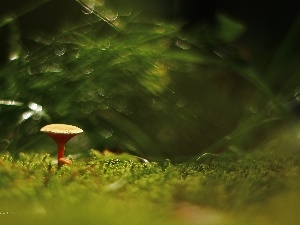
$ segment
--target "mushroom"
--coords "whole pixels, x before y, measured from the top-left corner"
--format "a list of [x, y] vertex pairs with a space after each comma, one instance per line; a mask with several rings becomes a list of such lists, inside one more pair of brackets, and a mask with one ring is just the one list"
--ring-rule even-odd
[[65, 164], [71, 164], [70, 160], [64, 158], [64, 152], [66, 143], [73, 137], [77, 135], [78, 134], [83, 132], [83, 130], [75, 126], [64, 124], [51, 124], [43, 127], [42, 127], [40, 131], [45, 133], [50, 137], [57, 143], [58, 153], [58, 167], [60, 167], [64, 165]]

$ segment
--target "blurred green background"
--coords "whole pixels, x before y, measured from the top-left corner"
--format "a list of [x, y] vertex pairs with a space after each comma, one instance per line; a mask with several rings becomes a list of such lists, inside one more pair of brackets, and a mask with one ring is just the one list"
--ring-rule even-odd
[[50, 123], [66, 123], [78, 126], [86, 131], [68, 144], [68, 153], [84, 152], [90, 149], [126, 151], [150, 159], [168, 158], [182, 160], [198, 157], [205, 152], [216, 152], [225, 150], [248, 151], [267, 138], [274, 130], [295, 124], [298, 105], [299, 86], [299, 42], [300, 32], [299, 3], [292, 1], [281, 3], [263, 3], [255, 0], [248, 3], [215, 1], [122, 1], [88, 0], [10, 1], [4, 0], [0, 12], [0, 38], [1, 42], [0, 93], [0, 150], [15, 153], [23, 151], [40, 151], [55, 152], [54, 142], [39, 132], [40, 127]]

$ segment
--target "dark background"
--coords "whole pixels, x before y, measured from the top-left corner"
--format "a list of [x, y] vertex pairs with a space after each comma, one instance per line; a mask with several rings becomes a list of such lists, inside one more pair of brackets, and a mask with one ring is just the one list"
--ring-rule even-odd
[[[283, 40], [291, 26], [299, 14], [299, 10], [300, 2], [292, 0], [267, 2], [255, 0], [244, 2], [236, 0], [227, 1], [215, 0], [162, 0], [144, 1], [131, 0], [125, 2], [137, 10], [140, 10], [141, 14], [150, 17], [159, 17], [171, 21], [184, 21], [184, 29], [193, 29], [198, 26], [215, 26], [215, 14], [222, 13], [242, 23], [248, 28], [241, 42], [253, 51], [254, 57], [258, 56], [260, 60], [267, 62], [270, 56], [273, 52]], [[2, 0], [0, 10], [0, 18], [4, 18], [8, 15], [13, 15], [16, 19], [21, 31], [25, 35], [35, 30], [41, 30], [49, 32], [53, 32], [58, 29], [64, 23], [78, 20], [82, 16], [80, 4], [74, 0], [54, 0], [50, 1], [26, 0]], [[4, 25], [0, 29], [0, 40], [1, 46], [0, 57], [0, 61], [2, 65], [7, 61], [8, 45], [10, 34], [10, 27]], [[122, 1], [113, 1], [113, 3], [124, 4]]]

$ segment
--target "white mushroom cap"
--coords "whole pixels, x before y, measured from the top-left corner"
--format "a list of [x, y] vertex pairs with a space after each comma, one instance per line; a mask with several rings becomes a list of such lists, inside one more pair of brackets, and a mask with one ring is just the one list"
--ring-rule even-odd
[[63, 134], [68, 135], [73, 134], [75, 135], [83, 132], [83, 130], [77, 127], [72, 125], [62, 124], [49, 124], [51, 125], [47, 125], [43, 127], [42, 127], [40, 131], [43, 132], [53, 134]]

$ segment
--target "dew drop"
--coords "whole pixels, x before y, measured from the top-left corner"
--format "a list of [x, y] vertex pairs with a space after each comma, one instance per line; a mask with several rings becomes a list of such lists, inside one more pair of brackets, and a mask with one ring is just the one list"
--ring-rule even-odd
[[93, 72], [93, 68], [91, 67], [86, 67], [81, 69], [82, 73], [87, 74], [91, 74]]
[[125, 111], [125, 110], [127, 107], [127, 101], [124, 99], [115, 99], [114, 102], [114, 107], [116, 111], [121, 112]]
[[103, 110], [110, 108], [109, 107], [110, 102], [107, 100], [103, 101], [102, 102], [98, 104], [98, 107]]
[[53, 43], [54, 38], [50, 36], [42, 35], [36, 35], [35, 38], [34, 38], [37, 43], [40, 43], [45, 45], [49, 45]]
[[117, 19], [118, 17], [118, 12], [110, 11], [105, 11], [104, 10], [103, 15], [107, 20], [111, 22]]
[[81, 6], [83, 6], [82, 12], [87, 15], [90, 14], [92, 14], [93, 13], [95, 8], [95, 4], [91, 2], [85, 2], [85, 4]]
[[3, 26], [3, 25], [11, 23], [15, 18], [15, 16], [11, 15], [5, 15], [5, 17], [1, 17], [0, 22], [1, 26]]
[[40, 69], [41, 68], [29, 66], [28, 69], [28, 74], [31, 75], [35, 75], [40, 73], [41, 72]]
[[11, 143], [8, 139], [4, 139], [0, 141], [0, 150], [2, 151], [6, 149], [10, 144]]
[[62, 66], [58, 63], [53, 63], [49, 65], [45, 65], [41, 66], [40, 71], [41, 73], [45, 73], [49, 72], [53, 73], [62, 72], [63, 70]]
[[228, 140], [232, 140], [232, 136], [231, 135], [227, 135], [225, 138], [225, 140], [230, 141]]
[[20, 106], [24, 104], [21, 102], [16, 101], [12, 100], [0, 100], [0, 104], [5, 105], [9, 105]]
[[11, 54], [10, 52], [9, 59], [11, 61], [15, 60], [19, 58], [19, 52], [12, 52]]
[[77, 60], [80, 56], [80, 52], [78, 50], [74, 55], [74, 56]]
[[48, 72], [62, 72], [63, 70], [62, 66], [58, 63], [53, 63], [52, 65], [48, 66], [47, 71]]
[[110, 41], [108, 40], [104, 40], [106, 41], [102, 41], [100, 44], [100, 46], [101, 50], [105, 50], [109, 48], [110, 46]]
[[105, 89], [103, 87], [99, 87], [97, 91], [97, 94], [104, 97], [105, 95]]
[[120, 29], [121, 29], [125, 28], [126, 24], [127, 23], [125, 23], [121, 20], [118, 18], [116, 20], [112, 21], [112, 24], [116, 27]]
[[254, 113], [254, 114], [258, 112], [258, 107], [256, 106], [250, 106], [249, 108], [250, 112]]
[[176, 40], [175, 44], [177, 44], [175, 45], [182, 49], [186, 50], [190, 49], [190, 44], [188, 42], [181, 40]]
[[165, 32], [166, 30], [164, 26], [159, 25], [155, 25], [154, 28], [154, 30], [155, 32], [160, 34]]
[[33, 117], [34, 112], [32, 111], [26, 111], [28, 112], [24, 112], [21, 116], [21, 122], [24, 122], [22, 121], [29, 119], [32, 115]]
[[93, 90], [91, 90], [87, 92], [88, 99], [91, 100], [93, 99], [95, 95], [95, 91]]
[[218, 50], [214, 50], [213, 52], [218, 56], [222, 58], [224, 57], [224, 53]]
[[37, 104], [33, 102], [30, 102], [28, 105], [28, 107], [32, 110], [37, 112], [41, 112], [42, 110], [42, 106]]
[[297, 87], [295, 91], [294, 95], [297, 101], [300, 101], [300, 87]]
[[111, 130], [106, 129], [102, 129], [100, 132], [101, 136], [102, 136], [107, 139], [108, 138], [112, 137], [113, 133], [113, 131]]
[[56, 49], [55, 47], [53, 51], [54, 53], [54, 54], [60, 57], [65, 54], [66, 50], [66, 48], [64, 47], [56, 47]]

